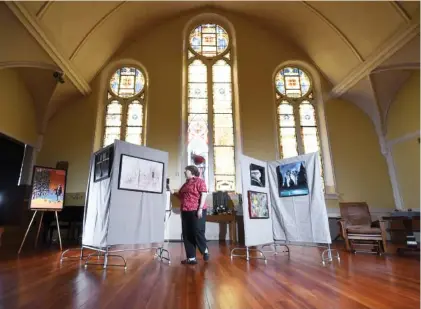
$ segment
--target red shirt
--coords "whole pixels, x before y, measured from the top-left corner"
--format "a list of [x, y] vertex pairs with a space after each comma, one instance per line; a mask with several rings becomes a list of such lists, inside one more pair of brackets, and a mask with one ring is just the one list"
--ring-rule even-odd
[[[206, 184], [204, 180], [198, 177], [194, 177], [187, 180], [185, 184], [181, 187], [179, 191], [176, 195], [179, 197], [181, 204], [181, 211], [196, 211], [199, 207], [200, 203], [201, 193], [207, 192]], [[206, 209], [206, 204], [204, 204], [203, 209]]]

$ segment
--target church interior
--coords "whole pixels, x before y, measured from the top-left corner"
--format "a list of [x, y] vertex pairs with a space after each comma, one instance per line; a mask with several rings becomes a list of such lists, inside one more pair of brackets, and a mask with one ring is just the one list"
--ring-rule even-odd
[[[194, 308], [320, 308], [411, 309], [420, 307], [419, 217], [420, 209], [420, 1], [414, 1], [114, 1], [1, 1], [0, 6], [0, 91], [2, 98], [0, 105], [0, 308]], [[165, 166], [167, 186], [163, 183], [169, 215], [165, 220], [165, 251], [171, 254], [171, 264], [154, 259], [155, 250], [120, 250], [127, 267], [113, 267], [112, 256], [108, 267], [86, 265], [84, 258], [77, 259], [83, 241], [91, 174], [92, 155], [118, 140], [168, 153], [168, 162]], [[270, 252], [263, 251], [262, 244], [251, 244], [249, 254], [250, 229], [241, 204], [252, 201], [244, 193], [244, 169], [240, 158], [247, 156], [263, 162], [286, 160], [316, 152], [314, 181], [320, 184], [325, 225], [330, 234], [328, 249], [318, 241], [280, 245]], [[185, 168], [189, 165], [197, 166], [207, 186], [206, 236], [211, 259], [205, 263], [200, 256], [197, 265], [180, 265], [184, 253], [180, 203], [170, 192], [179, 190], [185, 182]], [[36, 166], [65, 171], [65, 185], [54, 188], [51, 209], [60, 204], [60, 211], [32, 207]], [[253, 170], [254, 186], [265, 186], [264, 170]], [[232, 255], [232, 248], [247, 248], [246, 260]], [[108, 258], [87, 247], [93, 261]], [[74, 248], [75, 259], [62, 259], [62, 252]], [[297, 184], [291, 172], [285, 186]]]

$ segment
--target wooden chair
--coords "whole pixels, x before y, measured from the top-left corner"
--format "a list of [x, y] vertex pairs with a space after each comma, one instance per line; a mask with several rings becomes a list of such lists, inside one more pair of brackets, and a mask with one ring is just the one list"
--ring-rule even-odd
[[[345, 203], [340, 203], [341, 220], [339, 222], [341, 235], [345, 241], [346, 250], [351, 252], [356, 253], [355, 246], [356, 244], [363, 245], [375, 245], [377, 253], [380, 255], [386, 252], [387, 247], [386, 236], [386, 230], [385, 221], [380, 221], [372, 222], [370, 212], [367, 203], [363, 202], [347, 202]], [[363, 252], [373, 252], [371, 251], [360, 251]]]

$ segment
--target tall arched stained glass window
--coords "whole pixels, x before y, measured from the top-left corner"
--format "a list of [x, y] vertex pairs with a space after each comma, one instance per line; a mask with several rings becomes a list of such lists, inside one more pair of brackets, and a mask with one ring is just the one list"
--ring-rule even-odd
[[104, 134], [103, 143], [103, 147], [113, 143], [115, 139], [124, 140], [133, 144], [144, 145], [144, 140], [145, 110], [146, 82], [145, 75], [139, 69], [132, 67], [124, 67], [117, 70], [112, 76], [109, 83], [108, 92], [108, 101], [106, 109]]
[[[307, 73], [301, 69], [296, 67], [285, 67], [278, 71], [275, 77], [275, 86], [277, 109], [279, 148], [281, 158], [288, 158], [303, 154], [315, 152], [320, 150], [319, 134], [318, 129], [316, 113], [314, 105], [315, 103], [313, 93], [312, 81]], [[319, 157], [321, 162], [321, 152]]]
[[210, 190], [229, 191], [236, 191], [236, 183], [235, 147], [234, 126], [233, 96], [232, 85], [232, 59], [230, 55], [231, 47], [229, 35], [224, 28], [216, 24], [203, 24], [196, 27], [189, 33], [187, 53], [187, 85], [188, 89], [187, 106], [187, 117], [188, 121], [187, 130], [187, 163], [198, 167]]

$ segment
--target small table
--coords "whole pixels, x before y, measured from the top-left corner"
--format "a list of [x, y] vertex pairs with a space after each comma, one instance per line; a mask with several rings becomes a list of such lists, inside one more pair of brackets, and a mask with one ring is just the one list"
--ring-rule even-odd
[[402, 222], [404, 226], [404, 229], [394, 230], [396, 229], [389, 229], [389, 231], [400, 231], [405, 232], [406, 236], [406, 247], [397, 249], [397, 253], [402, 253], [410, 251], [415, 252], [421, 251], [415, 239], [414, 232], [420, 232], [420, 226], [414, 226], [413, 222], [417, 220], [419, 225], [420, 216], [385, 216], [382, 220], [393, 221], [398, 220]]
[[219, 224], [225, 223], [229, 224], [230, 240], [231, 242], [236, 243], [237, 239], [236, 214], [234, 213], [231, 214], [227, 214], [209, 215], [206, 216], [206, 221], [208, 222], [221, 223]]

